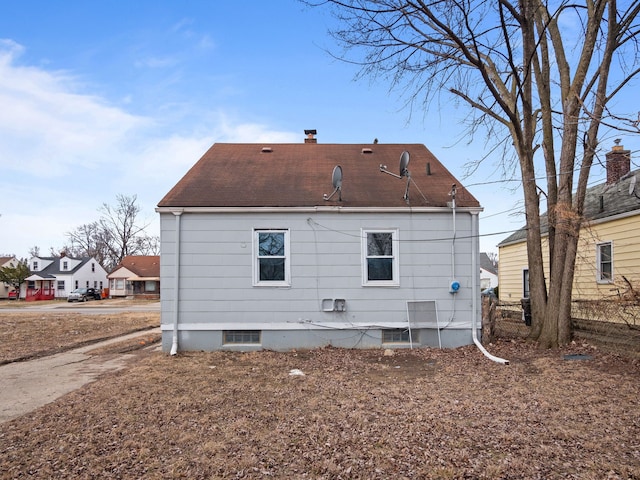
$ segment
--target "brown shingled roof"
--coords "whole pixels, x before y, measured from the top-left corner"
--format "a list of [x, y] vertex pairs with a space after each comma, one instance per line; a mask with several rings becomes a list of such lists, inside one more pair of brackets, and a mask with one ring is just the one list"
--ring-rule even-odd
[[117, 265], [113, 271], [115, 271], [122, 267], [126, 268], [137, 276], [142, 278], [147, 277], [160, 277], [160, 256], [127, 256]]
[[[423, 144], [325, 144], [311, 143], [289, 144], [238, 144], [218, 143], [213, 145], [159, 203], [158, 207], [306, 207], [336, 205], [347, 207], [407, 207], [404, 197], [405, 179], [397, 179], [380, 172], [380, 164], [386, 165], [391, 172], [398, 173], [400, 156], [405, 149], [412, 156], [408, 167], [412, 179], [409, 194], [410, 206], [443, 207], [452, 199], [449, 195], [453, 184], [457, 185], [456, 203], [460, 207], [479, 207], [479, 203]], [[328, 202], [323, 199], [323, 195], [332, 193], [332, 170], [338, 164], [343, 170], [342, 201], [338, 200], [337, 194]], [[427, 176], [427, 164], [430, 172]]]

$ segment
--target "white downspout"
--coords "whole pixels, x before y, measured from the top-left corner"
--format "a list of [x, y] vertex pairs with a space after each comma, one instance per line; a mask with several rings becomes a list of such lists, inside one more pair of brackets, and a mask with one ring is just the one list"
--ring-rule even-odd
[[480, 294], [476, 277], [480, 269], [478, 262], [478, 256], [476, 252], [479, 250], [479, 218], [477, 212], [472, 212], [472, 266], [473, 270], [472, 283], [472, 334], [473, 342], [486, 357], [495, 362], [508, 365], [509, 361], [495, 356], [489, 353], [483, 346], [478, 339], [477, 334], [477, 325], [478, 317], [477, 304]]
[[170, 355], [176, 355], [178, 351], [178, 334], [179, 312], [180, 271], [180, 259], [181, 217], [182, 211], [173, 211], [176, 220], [175, 225], [175, 233], [176, 237], [175, 242], [175, 260], [174, 271], [175, 285], [173, 311], [172, 313], [173, 317], [173, 332], [172, 345]]

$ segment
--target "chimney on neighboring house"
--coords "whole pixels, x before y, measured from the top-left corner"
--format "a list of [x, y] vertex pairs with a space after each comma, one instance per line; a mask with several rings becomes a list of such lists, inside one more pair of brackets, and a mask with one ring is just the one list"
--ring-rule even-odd
[[305, 143], [317, 143], [317, 138], [316, 140], [315, 136], [318, 132], [314, 129], [305, 129], [304, 131], [307, 136], [305, 139]]
[[616, 183], [621, 178], [625, 175], [630, 172], [630, 150], [624, 150], [624, 147], [620, 143], [621, 139], [616, 139], [612, 150], [606, 154], [606, 163], [607, 177], [606, 184], [608, 185]]

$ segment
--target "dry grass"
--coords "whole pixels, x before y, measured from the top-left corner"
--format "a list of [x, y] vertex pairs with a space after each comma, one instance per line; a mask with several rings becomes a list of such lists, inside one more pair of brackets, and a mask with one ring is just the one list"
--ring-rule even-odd
[[130, 332], [160, 326], [159, 312], [130, 312], [107, 315], [57, 312], [53, 311], [27, 312], [4, 312], [0, 309], [0, 365], [10, 362], [54, 354], [75, 347], [118, 336]]
[[[180, 354], [174, 358], [150, 349], [138, 350], [138, 360], [126, 370], [107, 376], [38, 410], [1, 426], [0, 433], [0, 478], [185, 478], [189, 479], [240, 478], [386, 479], [395, 478], [464, 479], [640, 479], [640, 367], [637, 361], [603, 352], [588, 345], [576, 345], [562, 351], [542, 352], [523, 342], [505, 342], [490, 346], [491, 352], [511, 360], [511, 366], [502, 366], [485, 359], [474, 346], [450, 350], [421, 349], [384, 356], [380, 350], [361, 351], [330, 349], [284, 353], [269, 352], [241, 353], [222, 352]], [[564, 360], [567, 353], [590, 355], [588, 360]], [[300, 369], [305, 376], [290, 376], [291, 369]]]

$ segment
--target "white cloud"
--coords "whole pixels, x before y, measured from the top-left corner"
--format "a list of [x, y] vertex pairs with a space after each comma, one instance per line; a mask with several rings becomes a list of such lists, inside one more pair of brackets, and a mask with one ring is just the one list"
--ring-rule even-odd
[[272, 129], [266, 124], [242, 122], [223, 112], [218, 112], [210, 118], [204, 118], [202, 124], [182, 134], [173, 134], [167, 137], [148, 138], [126, 162], [127, 167], [122, 170], [122, 185], [140, 186], [141, 178], [150, 187], [154, 186], [160, 190], [155, 193], [157, 202], [187, 172], [214, 143], [281, 143], [302, 142], [300, 134]]
[[266, 142], [277, 143], [297, 143], [301, 142], [301, 134], [295, 132], [275, 130], [264, 124], [256, 123], [247, 123], [230, 119], [225, 113], [219, 113], [215, 122], [215, 127], [213, 131], [214, 137], [218, 142], [241, 143], [262, 143]]
[[134, 66], [138, 68], [165, 68], [174, 66], [179, 63], [177, 59], [169, 56], [163, 57], [151, 56], [134, 61]]
[[0, 103], [3, 107], [0, 111], [0, 162], [13, 170], [46, 176], [55, 176], [63, 174], [76, 164], [98, 166], [109, 162], [114, 156], [114, 146], [123, 143], [132, 132], [150, 124], [149, 119], [131, 114], [110, 105], [98, 97], [79, 92], [79, 79], [65, 72], [52, 72], [32, 67], [15, 65], [24, 48], [10, 40], [3, 40], [0, 44]]
[[[157, 231], [154, 206], [214, 142], [288, 143], [302, 141], [300, 133], [283, 131], [263, 123], [244, 120], [237, 115], [224, 112], [206, 113], [206, 106], [167, 103], [155, 105], [158, 119], [129, 112], [90, 92], [79, 76], [64, 71], [48, 71], [42, 68], [19, 65], [18, 60], [25, 48], [10, 40], [0, 40], [0, 164], [3, 168], [0, 183], [5, 205], [0, 211], [0, 252], [26, 256], [29, 248], [37, 246], [48, 253], [49, 247], [60, 248], [67, 241], [66, 233], [99, 218], [98, 208], [104, 203], [112, 204], [117, 194], [136, 195], [146, 216], [151, 216]], [[186, 121], [184, 111], [191, 112]]]

